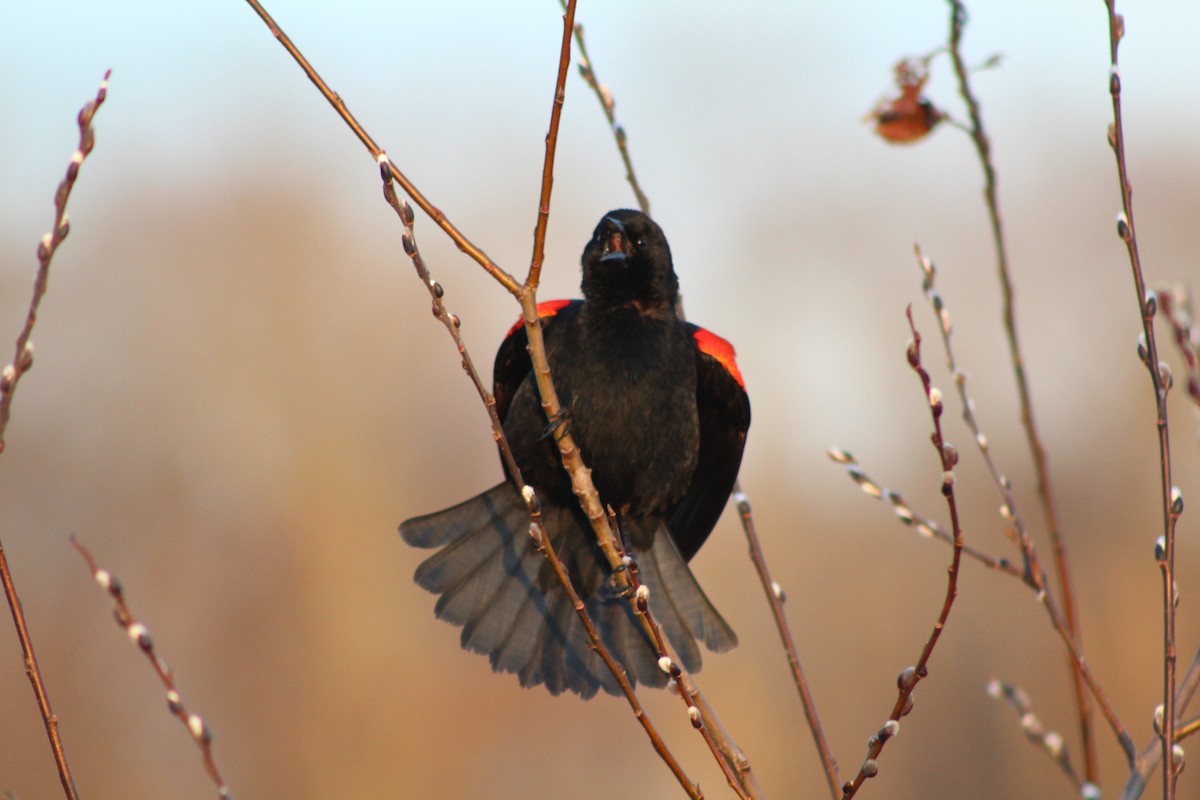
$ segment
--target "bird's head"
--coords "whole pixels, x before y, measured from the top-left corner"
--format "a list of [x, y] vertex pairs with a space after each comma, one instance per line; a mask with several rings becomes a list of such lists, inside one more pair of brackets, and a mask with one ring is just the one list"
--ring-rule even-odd
[[645, 214], [634, 210], [615, 210], [602, 217], [582, 254], [582, 291], [587, 301], [598, 306], [634, 305], [643, 310], [673, 309], [678, 295], [678, 281], [674, 271], [669, 247], [661, 228]]

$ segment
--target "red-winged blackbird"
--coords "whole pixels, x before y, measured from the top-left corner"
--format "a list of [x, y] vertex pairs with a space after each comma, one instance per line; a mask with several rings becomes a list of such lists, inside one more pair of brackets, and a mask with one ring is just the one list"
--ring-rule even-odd
[[[701, 658], [696, 639], [718, 653], [736, 645], [736, 636], [702, 591], [686, 563], [699, 550], [722, 512], [736, 478], [750, 420], [750, 405], [729, 342], [676, 316], [678, 283], [667, 242], [659, 226], [639, 211], [616, 210], [603, 217], [583, 252], [582, 300], [540, 303], [547, 355], [565, 416], [551, 423], [544, 414], [532, 373], [525, 326], [518, 321], [500, 346], [493, 371], [497, 412], [524, 480], [538, 490], [547, 531], [605, 644], [635, 683], [664, 685], [655, 650], [610, 579], [611, 570], [578, 503], [552, 437], [557, 426], [568, 425], [604, 502], [616, 510], [621, 531], [634, 553], [652, 610], [687, 669], [699, 669]], [[442, 548], [417, 568], [415, 582], [438, 595], [436, 616], [463, 627], [462, 647], [489, 655], [493, 669], [516, 673], [524, 687], [544, 683], [554, 695], [568, 689], [588, 698], [601, 689], [617, 695], [618, 684], [590, 645], [576, 612], [543, 556], [532, 545], [527, 507], [511, 479], [452, 508], [404, 522], [399, 531], [410, 545]]]

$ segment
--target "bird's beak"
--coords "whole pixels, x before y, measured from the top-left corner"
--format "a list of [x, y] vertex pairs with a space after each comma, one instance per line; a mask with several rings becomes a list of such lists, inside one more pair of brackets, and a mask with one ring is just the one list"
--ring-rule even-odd
[[603, 243], [603, 247], [600, 262], [619, 260], [623, 261], [631, 255], [631, 250], [629, 241], [625, 234], [624, 227], [620, 221], [612, 217], [605, 217], [604, 221], [608, 224], [609, 229]]

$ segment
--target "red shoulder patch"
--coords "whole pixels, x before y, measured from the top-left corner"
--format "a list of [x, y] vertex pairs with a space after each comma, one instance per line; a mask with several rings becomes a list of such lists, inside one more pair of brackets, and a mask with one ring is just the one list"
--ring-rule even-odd
[[736, 362], [736, 355], [733, 345], [723, 338], [702, 328], [697, 328], [693, 334], [700, 351], [716, 359], [738, 383], [744, 391], [745, 385], [741, 374]]
[[[558, 299], [538, 303], [537, 308], [538, 318], [550, 318], [556, 315], [559, 311], [574, 301], [567, 299]], [[507, 333], [505, 338], [509, 337], [524, 326], [523, 316], [511, 327]]]

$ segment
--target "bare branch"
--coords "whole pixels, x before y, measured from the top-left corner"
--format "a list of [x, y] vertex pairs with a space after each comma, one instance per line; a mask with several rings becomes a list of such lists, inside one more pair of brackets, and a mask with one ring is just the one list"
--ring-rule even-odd
[[[41, 301], [47, 289], [49, 270], [54, 254], [70, 232], [66, 206], [81, 166], [94, 147], [93, 117], [106, 98], [110, 70], [105, 73], [94, 99], [85, 104], [76, 117], [80, 134], [77, 148], [72, 155], [65, 176], [55, 192], [55, 211], [51, 231], [44, 235], [37, 248], [39, 265], [25, 322], [17, 338], [14, 359], [0, 371], [0, 454], [4, 449], [4, 433], [11, 415], [11, 405], [19, 380], [33, 365], [33, 346], [31, 338]], [[23, 652], [26, 672], [32, 686], [54, 756], [61, 783], [67, 798], [75, 800], [78, 795], [58, 729], [58, 720], [51, 707], [20, 601], [2, 543], [0, 543], [0, 578]]]
[[188, 712], [174, 682], [172, 671], [158, 653], [148, 630], [145, 625], [135, 619], [127, 607], [121, 582], [107, 570], [98, 567], [89, 550], [72, 535], [70, 541], [83, 558], [95, 582], [108, 593], [114, 605], [115, 620], [150, 662], [164, 687], [169, 711], [182, 722], [200, 749], [206, 771], [218, 789], [218, 796], [224, 800], [228, 800], [231, 794], [220, 773], [212, 753], [212, 734], [206, 722], [197, 714]]
[[[1021, 418], [1037, 475], [1037, 490], [1050, 536], [1066, 627], [1078, 646], [1081, 642], [1077, 610], [1067, 557], [1065, 535], [1061, 529], [1054, 500], [1048, 461], [1035, 420], [1024, 360], [1018, 337], [1015, 310], [1014, 290], [1009, 270], [1007, 251], [999, 207], [996, 174], [991, 159], [990, 141], [983, 124], [980, 106], [971, 89], [969, 75], [961, 50], [961, 40], [967, 17], [966, 7], [960, 0], [949, 0], [951, 10], [948, 49], [958, 81], [960, 93], [967, 107], [970, 120], [969, 132], [984, 174], [984, 196], [992, 232], [1002, 296], [1004, 326], [1021, 409]], [[1081, 672], [1073, 661], [1071, 668], [1083, 750], [1086, 781], [1092, 782], [1098, 779], [1098, 767], [1093, 736], [1091, 711]]]
[[857, 775], [843, 786], [842, 793], [845, 800], [854, 796], [868, 778], [874, 777], [878, 771], [878, 757], [887, 741], [899, 731], [899, 719], [912, 710], [912, 696], [917, 684], [928, 675], [928, 663], [944, 629], [957, 594], [957, 586], [964, 544], [963, 532], [960, 524], [955, 490], [956, 476], [954, 469], [958, 461], [958, 451], [945, 440], [940, 423], [944, 408], [942, 393], [932, 383], [930, 376], [921, 364], [920, 349], [921, 338], [913, 321], [911, 307], [906, 311], [912, 336], [907, 349], [908, 363], [920, 379], [930, 409], [933, 426], [932, 443], [938, 454], [942, 469], [941, 491], [947, 502], [953, 536], [953, 553], [948, 572], [946, 593], [941, 610], [916, 664], [903, 670], [898, 678], [898, 697], [888, 720], [868, 741], [868, 752]]
[[[626, 172], [626, 177], [636, 197], [640, 210], [650, 216], [650, 204], [638, 181], [627, 145], [627, 135], [624, 127], [617, 122], [615, 114], [615, 100], [609, 87], [600, 82], [587, 50], [582, 24], [575, 24], [574, 29], [575, 41], [580, 54], [579, 67], [581, 76], [595, 94], [605, 115], [611, 130]], [[560, 0], [560, 5], [567, 11], [567, 0]]]
[[998, 699], [1002, 699], [1017, 713], [1022, 730], [1029, 740], [1040, 746], [1062, 770], [1078, 792], [1082, 785], [1079, 777], [1071, 763], [1068, 749], [1061, 735], [1054, 731], [1047, 731], [1033, 710], [1032, 704], [1027, 694], [1017, 686], [993, 679], [987, 686], [988, 695]]
[[[282, 30], [258, 0], [246, 0], [268, 27], [273, 35], [293, 58], [316, 87], [377, 161], [383, 151], [352, 114], [340, 96], [334, 92]], [[501, 268], [478, 247], [471, 242], [441, 211], [429, 201], [405, 175], [393, 166], [393, 173], [395, 180], [422, 210], [447, 234], [460, 250], [473, 259], [512, 294], [517, 295], [521, 286], [513, 276]]]
[[[1138, 352], [1149, 372], [1156, 409], [1156, 426], [1160, 457], [1160, 480], [1163, 532], [1156, 545], [1156, 556], [1162, 576], [1163, 596], [1163, 697], [1164, 721], [1160, 733], [1162, 757], [1165, 763], [1174, 765], [1176, 734], [1176, 646], [1175, 527], [1183, 508], [1182, 496], [1172, 482], [1172, 475], [1167, 400], [1172, 381], [1169, 366], [1160, 360], [1153, 322], [1158, 304], [1153, 294], [1147, 291], [1138, 248], [1131, 187], [1126, 161], [1121, 99], [1122, 85], [1118, 61], [1119, 44], [1124, 34], [1124, 20], [1115, 10], [1115, 0], [1106, 0], [1109, 27], [1110, 59], [1109, 85], [1114, 119], [1108, 130], [1108, 139], [1115, 156], [1122, 208], [1117, 220], [1117, 234], [1126, 246], [1143, 330]], [[1182, 766], [1181, 762], [1163, 773], [1163, 800], [1174, 800], [1177, 777]]]

